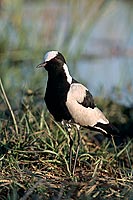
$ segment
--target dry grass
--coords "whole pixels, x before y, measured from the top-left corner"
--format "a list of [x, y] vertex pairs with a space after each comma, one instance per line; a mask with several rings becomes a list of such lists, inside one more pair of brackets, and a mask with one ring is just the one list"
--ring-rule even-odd
[[[81, 130], [82, 139], [75, 175], [71, 176], [69, 169], [69, 146], [68, 135], [65, 129], [55, 122], [43, 108], [43, 99], [38, 93], [28, 90], [23, 97], [23, 102], [18, 110], [11, 111], [4, 103], [3, 110], [5, 111], [1, 115], [0, 132], [1, 130], [0, 155], [0, 165], [1, 169], [0, 174], [0, 199], [19, 199], [23, 200], [30, 199], [105, 199], [132, 199], [133, 195], [132, 190], [133, 181], [132, 174], [132, 140], [127, 138], [123, 140], [117, 145], [119, 139], [115, 139], [113, 144], [111, 138], [107, 139], [97, 133], [91, 132], [85, 129]], [[73, 150], [73, 163], [74, 161], [75, 150], [77, 143], [77, 135], [74, 126], [72, 131], [75, 142]], [[7, 102], [3, 93], [1, 93], [1, 97]], [[17, 123], [14, 123], [12, 111]], [[16, 125], [18, 128], [18, 133], [16, 130]]]

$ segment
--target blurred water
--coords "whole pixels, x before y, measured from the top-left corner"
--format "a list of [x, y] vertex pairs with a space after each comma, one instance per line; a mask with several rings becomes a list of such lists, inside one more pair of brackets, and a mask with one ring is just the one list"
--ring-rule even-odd
[[[124, 58], [118, 58], [120, 59], [113, 58], [111, 59], [108, 58], [104, 59], [97, 59], [89, 61], [84, 61], [82, 60], [78, 62], [78, 65], [77, 70], [78, 70], [77, 74], [79, 74], [79, 78], [87, 85], [89, 89], [93, 94], [95, 96], [111, 97], [113, 100], [117, 100], [118, 102], [123, 104], [130, 105], [133, 103], [133, 59], [130, 60], [130, 63], [126, 64]], [[130, 92], [128, 89], [129, 84], [132, 87]], [[119, 88], [120, 94], [116, 89]]]
[[105, 11], [97, 22], [90, 34], [88, 40], [85, 45], [83, 54], [85, 54], [82, 60], [78, 61], [78, 73], [81, 79], [81, 80], [85, 81], [87, 85], [95, 96], [101, 95], [105, 97], [110, 96], [111, 98], [127, 105], [133, 105], [133, 33], [133, 12], [132, 14], [133, 3], [128, 1], [129, 2], [123, 1], [112, 1], [108, 6]]

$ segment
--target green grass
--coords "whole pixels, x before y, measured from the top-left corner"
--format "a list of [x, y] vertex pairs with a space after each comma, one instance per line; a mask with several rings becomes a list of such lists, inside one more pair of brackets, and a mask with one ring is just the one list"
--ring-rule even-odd
[[[75, 175], [72, 177], [69, 167], [69, 139], [68, 134], [64, 128], [60, 124], [56, 123], [43, 106], [43, 97], [39, 95], [36, 91], [29, 90], [24, 93], [22, 103], [18, 110], [12, 110], [11, 106], [4, 88], [1, 82], [1, 96], [3, 100], [3, 112], [1, 115], [0, 130], [1, 134], [0, 149], [0, 199], [22, 200], [27, 199], [108, 199], [132, 199], [133, 194], [132, 191], [133, 180], [132, 175], [133, 171], [132, 170], [132, 140], [127, 138], [123, 143], [116, 146], [115, 139], [113, 144], [111, 138], [107, 139], [98, 134], [85, 129], [81, 130], [82, 141], [81, 144], [77, 163]], [[73, 126], [72, 133], [74, 141], [72, 165], [73, 164], [77, 142], [77, 136], [75, 128]]]

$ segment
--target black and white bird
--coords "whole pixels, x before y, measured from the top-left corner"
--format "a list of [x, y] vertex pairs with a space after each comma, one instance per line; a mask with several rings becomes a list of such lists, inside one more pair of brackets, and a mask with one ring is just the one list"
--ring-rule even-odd
[[[94, 100], [92, 95], [85, 86], [77, 81], [70, 75], [66, 61], [64, 57], [60, 52], [56, 51], [50, 51], [45, 54], [43, 62], [36, 67], [40, 68], [38, 67], [44, 67], [48, 72], [48, 78], [46, 91], [44, 100], [45, 98], [46, 105], [49, 111], [53, 116], [55, 120], [60, 122], [67, 121], [69, 122], [67, 123], [72, 123], [76, 124], [78, 128], [81, 126], [101, 132], [105, 135], [116, 135], [118, 134], [118, 130], [112, 125], [104, 115], [100, 109], [95, 106]], [[78, 150], [79, 148], [79, 142], [78, 144]], [[79, 136], [79, 141], [80, 139], [80, 134]], [[75, 169], [75, 165], [74, 168], [73, 173]], [[75, 160], [75, 164], [76, 166], [76, 162]]]

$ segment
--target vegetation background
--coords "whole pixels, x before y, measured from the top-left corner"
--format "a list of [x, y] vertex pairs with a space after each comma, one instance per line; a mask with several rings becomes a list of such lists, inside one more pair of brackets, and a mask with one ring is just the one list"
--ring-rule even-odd
[[[133, 199], [133, 145], [132, 141], [133, 127], [133, 70], [132, 66], [133, 62], [133, 2], [129, 0], [109, 0], [60, 1], [62, 0], [48, 1], [0, 0], [0, 133], [0, 199], [16, 200], [33, 199], [106, 199]], [[47, 80], [47, 76], [44, 70], [40, 71], [35, 68], [42, 60], [45, 52], [51, 49], [56, 49], [63, 53], [67, 59], [71, 74], [88, 86], [89, 90], [94, 94], [97, 105], [103, 110], [105, 114], [120, 130], [120, 137], [112, 139], [106, 138], [97, 132], [93, 132], [84, 129], [81, 131], [82, 139], [75, 175], [72, 177], [69, 167], [69, 138], [65, 128], [55, 122], [46, 110], [43, 98]], [[73, 154], [73, 161], [77, 142], [77, 136], [76, 131], [73, 126], [72, 133], [74, 141]]]

